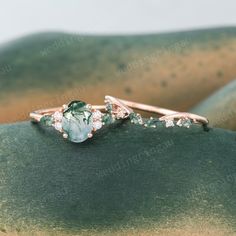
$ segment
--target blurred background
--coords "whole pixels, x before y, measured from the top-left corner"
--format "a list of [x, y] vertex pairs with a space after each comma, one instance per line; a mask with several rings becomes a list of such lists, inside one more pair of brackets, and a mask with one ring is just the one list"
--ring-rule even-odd
[[208, 0], [191, 1], [185, 0], [176, 1], [172, 0], [120, 0], [100, 0], [99, 2], [94, 0], [68, 0], [70, 1], [60, 0], [56, 2], [44, 0], [33, 2], [29, 0], [15, 1], [17, 0], [1, 1], [0, 16], [0, 24], [1, 28], [0, 43], [27, 34], [40, 31], [61, 31], [97, 34], [124, 34], [153, 33], [214, 27], [225, 26], [234, 26], [236, 23], [236, 14], [235, 16], [236, 2], [233, 0], [220, 1]]
[[0, 123], [14, 122], [28, 119], [28, 113], [32, 110], [44, 107], [57, 106], [75, 99], [82, 99], [92, 103], [101, 103], [105, 94], [126, 98], [179, 110], [191, 110], [203, 115], [207, 115], [212, 121], [213, 125], [226, 128], [235, 129], [235, 85], [234, 81], [236, 74], [235, 60], [236, 40], [236, 16], [235, 11], [236, 3], [232, 0], [219, 1], [209, 0], [190, 1], [186, 0], [162, 0], [103, 0], [99, 1], [91, 0], [48, 1], [44, 0], [35, 2], [28, 0], [17, 1], [9, 0], [1, 2], [0, 15], [0, 25], [1, 29], [0, 42]]
[[220, 1], [208, 0], [188, 1], [190, 0], [144, 0], [102, 0], [98, 1], [92, 0], [60, 0], [56, 2], [44, 0], [39, 1], [21, 0], [23, 1], [9, 0], [1, 2], [0, 15], [0, 24], [1, 28], [0, 41], [1, 42], [38, 31], [65, 31], [74, 33], [109, 34], [155, 33], [160, 32], [184, 30], [214, 27], [225, 26], [234, 26], [236, 23], [236, 13], [235, 15], [236, 2], [233, 0]]

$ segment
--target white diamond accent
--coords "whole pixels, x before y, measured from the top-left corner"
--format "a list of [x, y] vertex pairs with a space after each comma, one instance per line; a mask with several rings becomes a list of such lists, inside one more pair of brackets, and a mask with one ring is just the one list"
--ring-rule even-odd
[[100, 120], [102, 116], [102, 113], [98, 110], [97, 110], [93, 112], [93, 119], [96, 120]]
[[102, 128], [102, 122], [100, 121], [96, 121], [94, 122], [93, 123], [93, 127], [96, 131], [97, 130], [101, 128]]
[[182, 125], [182, 119], [179, 119], [176, 124], [180, 127], [182, 127], [183, 123]]
[[54, 120], [59, 121], [61, 121], [63, 117], [63, 113], [58, 111], [56, 111], [53, 115]]
[[123, 119], [125, 117], [126, 113], [125, 111], [119, 108], [117, 111], [116, 115], [117, 119]]
[[55, 129], [59, 131], [62, 131], [62, 123], [60, 122], [56, 122], [54, 125]]
[[173, 120], [167, 120], [165, 121], [166, 123], [166, 128], [170, 127], [174, 127], [175, 125]]
[[188, 119], [179, 119], [177, 123], [177, 124], [179, 127], [183, 127], [190, 128], [191, 124], [191, 120], [187, 118]]

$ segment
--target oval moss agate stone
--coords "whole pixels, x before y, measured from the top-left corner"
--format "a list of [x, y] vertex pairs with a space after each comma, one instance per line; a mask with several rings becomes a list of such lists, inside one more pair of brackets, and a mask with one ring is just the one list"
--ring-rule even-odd
[[88, 134], [92, 133], [93, 127], [93, 121], [91, 109], [87, 106], [87, 104], [81, 101], [74, 101], [69, 104], [67, 109], [65, 110], [63, 114], [62, 125], [63, 131], [68, 135], [68, 139], [73, 142], [78, 143], [80, 143], [88, 139]]

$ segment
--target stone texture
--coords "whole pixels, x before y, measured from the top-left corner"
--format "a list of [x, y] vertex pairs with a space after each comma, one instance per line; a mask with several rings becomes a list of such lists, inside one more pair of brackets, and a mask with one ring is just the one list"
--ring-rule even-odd
[[84, 141], [88, 139], [88, 135], [92, 132], [93, 128], [93, 119], [91, 111], [84, 102], [79, 101], [75, 101], [71, 103], [70, 103], [67, 110], [64, 112], [62, 122], [62, 127], [64, 132], [68, 135], [68, 139], [73, 142], [79, 143]]

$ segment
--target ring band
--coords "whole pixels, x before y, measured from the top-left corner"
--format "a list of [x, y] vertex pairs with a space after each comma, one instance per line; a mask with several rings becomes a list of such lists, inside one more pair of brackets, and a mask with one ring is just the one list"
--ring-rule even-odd
[[[67, 105], [60, 107], [39, 110], [29, 113], [33, 121], [41, 123], [48, 126], [52, 126], [57, 130], [63, 134], [63, 137], [68, 139], [73, 142], [79, 143], [84, 141], [93, 136], [93, 133], [100, 129], [104, 125], [111, 124], [117, 120], [130, 118], [131, 122], [135, 124], [143, 125], [146, 127], [156, 127], [158, 122], [164, 122], [166, 127], [172, 127], [176, 125], [180, 127], [184, 127], [189, 128], [192, 123], [202, 124], [205, 130], [207, 130], [208, 120], [204, 117], [190, 113], [176, 111], [163, 108], [125, 100], [116, 98], [111, 96], [105, 96], [105, 105], [91, 105], [81, 101], [73, 101]], [[151, 118], [144, 121], [140, 114], [134, 112], [133, 109], [159, 114], [160, 118]]]

